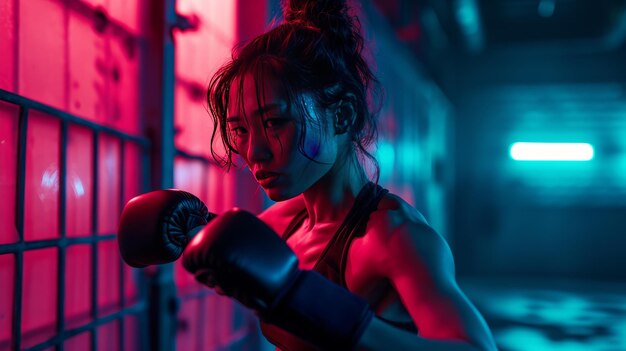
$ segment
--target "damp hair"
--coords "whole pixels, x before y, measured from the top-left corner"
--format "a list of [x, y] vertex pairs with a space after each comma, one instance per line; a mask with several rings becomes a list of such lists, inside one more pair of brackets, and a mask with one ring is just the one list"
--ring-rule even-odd
[[[291, 0], [282, 3], [284, 18], [279, 21], [274, 20], [273, 28], [233, 51], [231, 60], [218, 69], [210, 81], [207, 94], [207, 106], [214, 126], [211, 138], [211, 153], [215, 161], [222, 167], [229, 169], [233, 164], [233, 155], [238, 153], [228, 129], [226, 121], [231, 89], [238, 89], [240, 102], [243, 89], [243, 77], [248, 74], [254, 77], [257, 102], [260, 106], [263, 100], [262, 79], [268, 75], [275, 79], [283, 90], [288, 104], [296, 109], [303, 118], [308, 118], [302, 97], [303, 92], [310, 94], [319, 108], [327, 108], [349, 96], [353, 96], [353, 102], [356, 113], [354, 121], [348, 131], [352, 146], [362, 165], [368, 159], [374, 167], [374, 178], [378, 181], [379, 167], [375, 158], [367, 149], [377, 140], [377, 119], [382, 99], [382, 88], [367, 62], [364, 53], [364, 40], [360, 32], [361, 26], [357, 17], [350, 14], [351, 10], [344, 0]], [[299, 123], [301, 130], [298, 148], [303, 155], [311, 159], [304, 150], [304, 141], [306, 133], [306, 123]], [[224, 153], [220, 155], [215, 144], [221, 142]]]

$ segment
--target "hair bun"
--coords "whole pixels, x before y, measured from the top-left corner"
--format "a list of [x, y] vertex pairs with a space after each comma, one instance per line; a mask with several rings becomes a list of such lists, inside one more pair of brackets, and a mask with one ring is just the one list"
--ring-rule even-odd
[[300, 22], [311, 25], [323, 32], [329, 33], [342, 39], [349, 39], [355, 29], [352, 19], [348, 13], [348, 6], [345, 0], [283, 0], [283, 10], [285, 21], [293, 23]]

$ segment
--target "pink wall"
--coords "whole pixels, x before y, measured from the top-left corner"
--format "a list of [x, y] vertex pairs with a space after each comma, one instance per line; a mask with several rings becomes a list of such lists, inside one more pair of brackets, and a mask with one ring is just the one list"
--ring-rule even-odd
[[[142, 191], [142, 146], [132, 138], [145, 139], [144, 119], [147, 102], [141, 100], [146, 81], [142, 79], [142, 65], [160, 59], [146, 56], [144, 41], [158, 36], [148, 17], [161, 10], [155, 2], [144, 0], [28, 0], [0, 1], [0, 89], [45, 105], [20, 115], [20, 106], [24, 101], [0, 102], [0, 297], [0, 350], [31, 347], [56, 337], [60, 316], [66, 330], [75, 330], [102, 317], [114, 316], [113, 321], [59, 341], [68, 350], [89, 350], [93, 342], [99, 350], [138, 349], [138, 321], [137, 316], [114, 317], [140, 300], [137, 278], [140, 271], [131, 269], [121, 262], [114, 236], [122, 206], [129, 199]], [[180, 14], [196, 16], [199, 25], [196, 31], [173, 33], [176, 45], [175, 88], [175, 146], [184, 152], [206, 158], [208, 162], [179, 157], [175, 161], [175, 186], [193, 192], [208, 203], [210, 210], [217, 213], [236, 205], [256, 212], [261, 210], [262, 199], [249, 174], [243, 171], [225, 174], [210, 162], [208, 145], [211, 125], [203, 103], [204, 90], [210, 75], [230, 54], [231, 47], [238, 41], [261, 31], [265, 24], [266, 1], [220, 1], [178, 0], [177, 9]], [[180, 322], [177, 340], [179, 350], [218, 349], [241, 337], [241, 328], [231, 322], [238, 311], [230, 301], [212, 295], [183, 303], [178, 315]], [[177, 264], [175, 268], [175, 283], [180, 293], [204, 290]], [[21, 141], [19, 126], [26, 122], [28, 130]], [[24, 179], [16, 178], [23, 159]], [[21, 180], [23, 184], [23, 203], [19, 200]], [[17, 317], [12, 312], [15, 304], [20, 306]], [[18, 151], [22, 140], [25, 146], [22, 154]], [[199, 310], [207, 317], [198, 320]], [[46, 106], [56, 109], [51, 113]]]

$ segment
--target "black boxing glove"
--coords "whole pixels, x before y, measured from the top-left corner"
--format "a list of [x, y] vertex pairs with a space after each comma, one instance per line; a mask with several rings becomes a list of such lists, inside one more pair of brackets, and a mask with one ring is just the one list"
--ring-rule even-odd
[[222, 214], [213, 220], [197, 234], [185, 250], [183, 256], [183, 265], [200, 282], [210, 287], [219, 289], [248, 307], [254, 309], [265, 322], [275, 325], [326, 350], [349, 350], [354, 348], [374, 314], [366, 301], [328, 280], [316, 272], [299, 269], [297, 257], [280, 237], [273, 230], [251, 213], [235, 209]]
[[194, 195], [180, 190], [169, 189], [167, 190], [158, 190], [137, 196], [127, 202], [123, 210], [118, 228], [118, 243], [121, 255], [124, 261], [132, 267], [141, 268], [151, 265], [172, 262], [179, 258], [188, 243], [194, 235], [216, 215], [209, 212], [204, 203]]

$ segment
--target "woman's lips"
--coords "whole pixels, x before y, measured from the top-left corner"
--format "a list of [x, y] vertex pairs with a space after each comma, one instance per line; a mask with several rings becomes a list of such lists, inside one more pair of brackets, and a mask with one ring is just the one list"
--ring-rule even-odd
[[280, 177], [280, 174], [275, 172], [265, 171], [258, 171], [255, 173], [255, 177], [261, 186], [269, 186]]
[[258, 183], [263, 187], [269, 187], [273, 186], [275, 182], [279, 179], [280, 175], [278, 174], [277, 174], [258, 180]]

